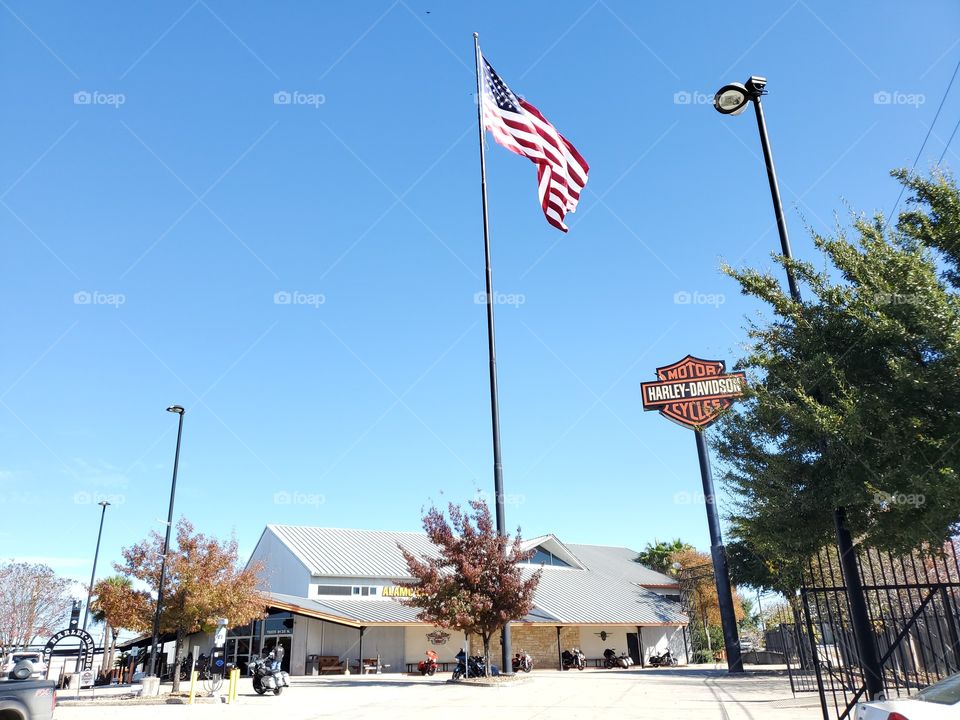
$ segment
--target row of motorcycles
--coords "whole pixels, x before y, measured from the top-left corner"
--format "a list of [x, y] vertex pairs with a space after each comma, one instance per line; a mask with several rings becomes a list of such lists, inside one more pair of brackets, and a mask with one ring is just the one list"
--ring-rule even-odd
[[[456, 655], [457, 664], [453, 672], [453, 680], [463, 677], [478, 677], [486, 674], [485, 658], [480, 655], [467, 657], [462, 649]], [[583, 671], [587, 665], [584, 653], [577, 647], [562, 651], [561, 660], [563, 670], [577, 669]], [[604, 668], [629, 668], [635, 664], [633, 659], [626, 653], [617, 654], [615, 650], [607, 648], [604, 652]], [[425, 660], [418, 662], [418, 670], [421, 675], [433, 676], [438, 668], [438, 655], [434, 650], [427, 650]], [[533, 657], [521, 650], [512, 657], [512, 672], [530, 672], [533, 668]], [[677, 660], [668, 649], [663, 654], [652, 654], [648, 661], [651, 667], [671, 667], [679, 665]], [[491, 665], [491, 675], [499, 675], [499, 668]]]
[[[456, 680], [463, 676], [478, 677], [486, 674], [485, 658], [481, 655], [466, 657], [465, 651], [461, 649], [456, 655], [457, 665], [453, 672], [453, 679]], [[522, 650], [512, 657], [512, 671], [529, 673], [533, 668], [533, 657]], [[435, 651], [429, 650], [427, 654], [427, 661], [422, 661], [417, 665], [422, 675], [433, 675], [436, 670], [436, 663], [437, 657]], [[499, 675], [499, 669], [496, 665], [491, 665], [491, 675]]]
[[[604, 652], [604, 667], [609, 669], [614, 668], [628, 668], [636, 664], [628, 653], [622, 653], [618, 655], [615, 650], [607, 648]], [[674, 667], [678, 665], [678, 661], [668, 648], [663, 654], [651, 654], [648, 661], [651, 667]]]

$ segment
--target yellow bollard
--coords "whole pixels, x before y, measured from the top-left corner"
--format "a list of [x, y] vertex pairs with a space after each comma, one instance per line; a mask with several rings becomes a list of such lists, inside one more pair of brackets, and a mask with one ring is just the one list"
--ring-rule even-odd
[[238, 690], [238, 686], [240, 674], [239, 668], [235, 668], [232, 672], [233, 678], [233, 695], [232, 693], [233, 700], [237, 700]]
[[191, 673], [191, 680], [190, 687], [188, 704], [192, 705], [194, 701], [196, 685], [198, 678], [198, 671], [194, 670]]

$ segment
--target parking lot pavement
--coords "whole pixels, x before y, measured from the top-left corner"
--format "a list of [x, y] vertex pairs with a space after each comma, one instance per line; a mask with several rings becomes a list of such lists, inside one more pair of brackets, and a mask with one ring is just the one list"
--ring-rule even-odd
[[563, 672], [538, 670], [506, 687], [479, 687], [447, 682], [448, 675], [425, 678], [399, 675], [296, 677], [280, 696], [257, 696], [246, 678], [241, 680], [237, 704], [195, 705], [57, 707], [55, 720], [109, 720], [118, 719], [170, 720], [183, 717], [200, 720], [262, 720], [265, 716], [282, 720], [308, 720], [312, 718], [374, 718], [386, 720], [468, 720], [472, 718], [612, 718], [643, 718], [749, 720], [817, 720], [821, 717], [815, 696], [793, 700], [786, 677], [770, 673], [752, 673], [733, 678], [724, 671], [679, 668], [654, 670]]

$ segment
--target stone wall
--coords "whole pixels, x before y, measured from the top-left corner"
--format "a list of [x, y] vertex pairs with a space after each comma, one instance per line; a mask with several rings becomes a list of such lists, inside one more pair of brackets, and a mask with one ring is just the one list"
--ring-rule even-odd
[[[512, 636], [511, 641], [514, 654], [523, 649], [533, 657], [535, 669], [559, 669], [559, 653], [563, 650], [579, 646], [579, 629], [575, 627], [562, 627], [561, 632], [560, 650], [557, 645], [557, 632], [555, 626], [533, 626], [516, 624], [511, 626]], [[490, 641], [491, 662], [497, 666], [501, 665], [501, 646], [499, 632]], [[483, 654], [482, 639], [478, 636], [470, 636], [471, 655]]]

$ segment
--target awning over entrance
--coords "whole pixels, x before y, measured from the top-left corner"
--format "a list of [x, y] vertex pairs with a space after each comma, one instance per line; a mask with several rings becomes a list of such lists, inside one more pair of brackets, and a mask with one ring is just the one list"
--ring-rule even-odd
[[[152, 634], [142, 634], [124, 642], [117, 643], [116, 648], [122, 651], [129, 651], [134, 648], [148, 648], [152, 641]], [[159, 637], [159, 644], [176, 641], [176, 633], [161, 633]]]

